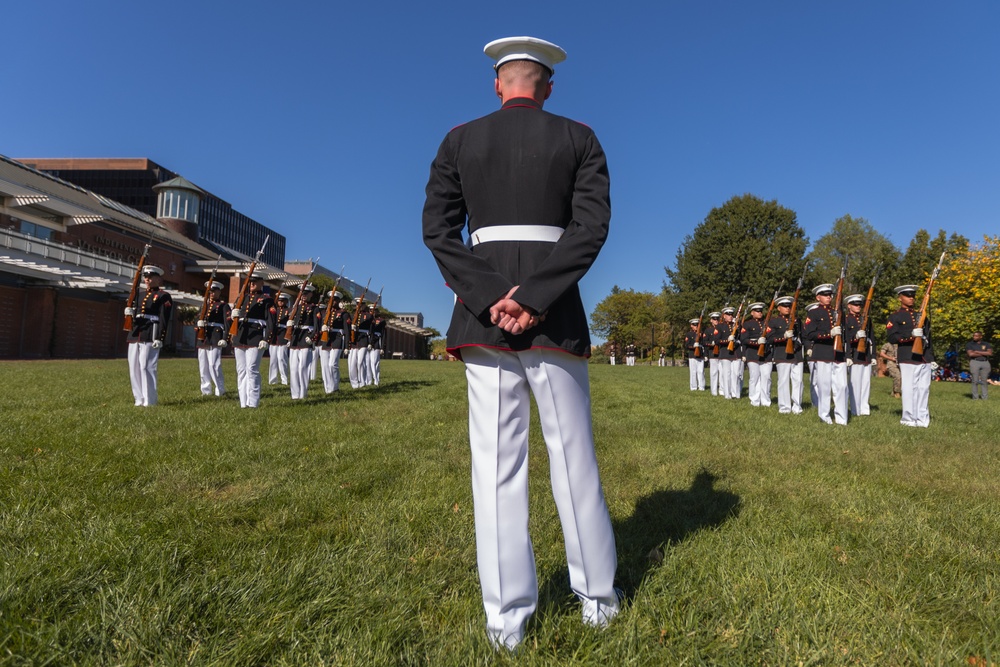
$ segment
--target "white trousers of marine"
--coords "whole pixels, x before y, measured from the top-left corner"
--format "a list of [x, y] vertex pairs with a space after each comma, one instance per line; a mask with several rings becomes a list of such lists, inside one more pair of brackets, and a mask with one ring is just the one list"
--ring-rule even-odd
[[803, 366], [801, 362], [776, 363], [777, 379], [778, 386], [777, 393], [779, 413], [784, 414], [801, 414], [802, 410], [801, 404], [803, 389], [802, 383], [803, 377]]
[[317, 368], [319, 356], [317, 347], [313, 346], [310, 356], [308, 374], [310, 381], [313, 381], [317, 379]]
[[701, 391], [705, 389], [704, 366], [704, 358], [691, 358], [689, 361], [689, 387], [691, 391]]
[[255, 347], [244, 348], [234, 347], [234, 354], [236, 363], [238, 390], [241, 408], [258, 408], [260, 398], [261, 380], [260, 367], [263, 351]]
[[367, 348], [351, 348], [348, 354], [348, 361], [349, 377], [352, 388], [359, 388], [370, 384], [369, 371], [369, 366], [367, 362]]
[[128, 360], [131, 386], [135, 401], [135, 406], [149, 406], [156, 405], [158, 401], [157, 384], [157, 373], [159, 350], [152, 347], [152, 343], [145, 343], [137, 342], [128, 344]]
[[817, 378], [815, 369], [816, 363], [811, 361], [809, 363], [810, 380], [810, 384], [809, 382], [811, 403], [813, 407], [817, 407], [819, 401], [817, 387]]
[[299, 348], [291, 349], [289, 353], [290, 363], [289, 373], [290, 385], [290, 393], [292, 399], [302, 399], [306, 397], [310, 380], [310, 369], [313, 355], [313, 351], [310, 346], [309, 348]]
[[928, 404], [932, 373], [931, 364], [917, 364], [903, 363], [899, 365], [901, 377], [902, 411], [901, 424], [908, 426], [921, 427], [925, 428], [929, 427], [930, 417]]
[[368, 371], [368, 384], [373, 384], [377, 387], [380, 383], [380, 368], [381, 352], [378, 347], [374, 347], [373, 349], [368, 351], [367, 357]]
[[522, 640], [525, 622], [537, 608], [538, 588], [532, 545], [528, 530], [528, 430], [530, 415], [530, 392], [535, 398], [549, 458], [551, 485], [563, 532], [571, 588], [583, 603], [583, 621], [590, 625], [603, 626], [620, 611], [613, 583], [617, 565], [615, 541], [602, 487], [594, 448], [587, 360], [551, 348], [512, 352], [480, 347], [467, 347], [462, 350], [468, 384], [472, 480], [478, 564], [488, 633], [494, 643], [512, 648]]
[[718, 358], [719, 378], [719, 394], [725, 399], [733, 398], [731, 385], [733, 380], [733, 374], [732, 369], [734, 360], [725, 358]]
[[615, 355], [611, 355], [610, 358], [610, 365], [612, 365], [612, 366], [616, 365], [616, 359]]
[[720, 360], [716, 358], [709, 358], [709, 371], [711, 395], [716, 396], [720, 394]]
[[[825, 423], [847, 424], [849, 407], [848, 402], [848, 378], [847, 367], [845, 363], [826, 362], [814, 362], [813, 372], [817, 397], [816, 405], [820, 419]], [[831, 419], [831, 401], [833, 409], [833, 419]]]
[[869, 403], [871, 384], [871, 374], [872, 368], [870, 364], [863, 365], [854, 363], [849, 370], [849, 407], [851, 416], [866, 416], [870, 414], [870, 407]]
[[207, 396], [213, 394], [213, 383], [215, 396], [221, 396], [225, 394], [224, 379], [221, 363], [222, 349], [217, 347], [211, 348], [198, 348], [197, 352], [199, 365], [201, 393]]
[[743, 379], [744, 363], [741, 359], [737, 358], [732, 360], [730, 368], [731, 375], [730, 386], [730, 398], [737, 399], [741, 398]]
[[766, 407], [771, 405], [771, 373], [773, 364], [770, 362], [747, 362], [748, 376], [748, 394], [752, 406], [759, 406]]
[[342, 352], [342, 348], [332, 348], [328, 350], [321, 350], [321, 356], [324, 352], [326, 357], [321, 357], [321, 361], [323, 377], [324, 389], [327, 394], [338, 391], [340, 386], [340, 372], [339, 363]]
[[269, 385], [278, 384], [280, 375], [280, 383], [287, 386], [289, 382], [288, 374], [289, 372], [289, 345], [277, 345], [271, 344], [269, 348]]

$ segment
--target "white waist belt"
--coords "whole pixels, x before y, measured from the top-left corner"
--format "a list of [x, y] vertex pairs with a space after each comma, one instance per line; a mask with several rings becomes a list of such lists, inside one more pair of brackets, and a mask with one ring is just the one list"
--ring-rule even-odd
[[206, 328], [218, 328], [223, 329], [225, 328], [223, 324], [219, 323], [209, 322], [206, 323]]
[[140, 314], [136, 317], [140, 318], [145, 319], [151, 322], [159, 322], [159, 317], [155, 315]]
[[262, 327], [266, 327], [267, 322], [266, 321], [261, 319], [257, 319], [247, 318], [246, 322], [252, 323], [258, 325]]
[[526, 241], [557, 242], [564, 232], [564, 228], [547, 225], [502, 225], [481, 228], [471, 234], [470, 240], [472, 247], [481, 243], [499, 241]]

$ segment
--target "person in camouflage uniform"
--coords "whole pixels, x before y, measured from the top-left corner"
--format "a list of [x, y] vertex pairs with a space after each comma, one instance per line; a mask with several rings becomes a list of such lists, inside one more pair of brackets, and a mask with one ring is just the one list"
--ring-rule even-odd
[[887, 342], [879, 349], [879, 356], [883, 361], [885, 365], [887, 374], [893, 379], [893, 385], [892, 396], [896, 398], [901, 398], [901, 375], [897, 360], [897, 345]]

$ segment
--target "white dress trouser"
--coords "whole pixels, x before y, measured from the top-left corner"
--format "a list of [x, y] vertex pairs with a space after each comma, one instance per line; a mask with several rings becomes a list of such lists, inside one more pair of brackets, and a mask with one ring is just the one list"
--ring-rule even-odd
[[870, 407], [869, 403], [871, 383], [871, 373], [872, 369], [870, 364], [855, 364], [850, 367], [849, 376], [849, 386], [850, 414], [856, 416], [866, 416], [870, 414]]
[[700, 391], [704, 390], [704, 358], [691, 358], [689, 361], [689, 386], [691, 391]]
[[899, 365], [901, 376], [902, 412], [901, 424], [909, 426], [929, 427], [930, 419], [928, 403], [931, 380], [931, 364], [917, 364], [903, 363]]
[[709, 361], [709, 371], [711, 395], [715, 396], [720, 394], [720, 360], [717, 358], [711, 358]]
[[803, 375], [803, 367], [801, 362], [793, 362], [789, 363], [776, 363], [778, 388], [777, 393], [778, 399], [779, 413], [784, 414], [792, 413], [799, 415], [802, 411], [801, 402], [803, 389], [802, 385]]
[[563, 531], [571, 588], [582, 601], [584, 623], [604, 626], [619, 610], [613, 582], [617, 565], [614, 535], [601, 484], [593, 440], [587, 360], [556, 350], [501, 351], [471, 346], [462, 350], [468, 384], [472, 477], [478, 565], [488, 632], [494, 644], [515, 647], [523, 637], [524, 623], [537, 607], [538, 589], [532, 545], [528, 530], [528, 431], [530, 411], [529, 391], [535, 396], [550, 463], [551, 486]]
[[349, 376], [352, 388], [359, 388], [370, 384], [370, 380], [368, 374], [369, 366], [367, 362], [367, 348], [351, 348], [348, 354], [348, 362]]
[[218, 347], [198, 348], [197, 352], [199, 364], [200, 380], [200, 387], [202, 395], [211, 395], [213, 391], [212, 387], [214, 383], [214, 394], [219, 397], [225, 393], [224, 380], [221, 363], [222, 349]]
[[[848, 416], [848, 394], [847, 367], [845, 363], [825, 362], [814, 362], [813, 372], [817, 396], [817, 408], [820, 419], [825, 423], [847, 424]], [[830, 416], [831, 402], [833, 406], [833, 421]]]
[[[342, 348], [333, 348], [328, 351], [327, 357], [323, 362], [324, 386], [326, 393], [332, 393], [338, 391], [340, 387], [340, 370], [339, 363], [342, 352]], [[329, 377], [329, 385], [327, 383]]]
[[128, 344], [128, 360], [131, 386], [136, 406], [149, 406], [156, 405], [158, 401], [157, 386], [157, 372], [159, 349], [154, 349], [151, 342], [147, 343], [136, 342]]
[[718, 358], [719, 378], [719, 394], [727, 399], [732, 398], [732, 391], [731, 387], [733, 375], [732, 368], [733, 364], [732, 359], [722, 358]]
[[261, 384], [260, 366], [263, 351], [255, 347], [244, 348], [235, 346], [234, 353], [236, 363], [238, 390], [241, 407], [257, 408], [259, 404]]
[[280, 383], [283, 385], [288, 385], [289, 358], [289, 345], [275, 345], [273, 344], [269, 346], [269, 384], [278, 384], [280, 374]]
[[290, 385], [290, 393], [292, 399], [302, 399], [306, 397], [310, 379], [310, 369], [313, 353], [311, 346], [306, 348], [297, 348], [291, 349], [289, 353], [290, 363], [289, 373]]
[[771, 376], [772, 362], [747, 362], [748, 373], [749, 377], [748, 386], [748, 394], [752, 406], [762, 406], [766, 407], [771, 405]]
[[309, 360], [308, 375], [310, 381], [317, 379], [317, 363], [319, 356], [317, 352], [317, 348], [313, 346]]
[[730, 398], [737, 399], [741, 398], [744, 366], [742, 359], [736, 358], [731, 361], [730, 372], [731, 372], [730, 387]]
[[324, 393], [328, 394], [333, 392], [332, 384], [333, 384], [330, 364], [329, 363], [331, 349], [320, 347], [319, 350], [319, 363], [324, 390]]
[[378, 347], [373, 347], [373, 349], [368, 351], [367, 357], [368, 371], [367, 377], [368, 379], [368, 384], [373, 384], [377, 387], [380, 383], [380, 368], [381, 352]]
[[810, 380], [810, 391], [811, 403], [813, 406], [818, 408], [819, 399], [817, 389], [816, 362], [809, 361]]

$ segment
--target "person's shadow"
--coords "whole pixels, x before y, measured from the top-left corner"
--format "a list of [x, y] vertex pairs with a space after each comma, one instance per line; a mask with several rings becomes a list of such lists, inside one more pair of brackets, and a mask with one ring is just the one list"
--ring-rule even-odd
[[[665, 550], [702, 529], [718, 526], [739, 514], [740, 497], [733, 493], [714, 488], [718, 477], [703, 467], [695, 476], [689, 488], [684, 490], [661, 489], [639, 499], [631, 516], [626, 519], [613, 522], [619, 558], [616, 581], [627, 599], [632, 599], [647, 573], [663, 560]], [[540, 601], [547, 599], [550, 605], [561, 606], [560, 600], [573, 605], [572, 600], [565, 597], [568, 584], [568, 569], [561, 568], [550, 576], [540, 588]]]

